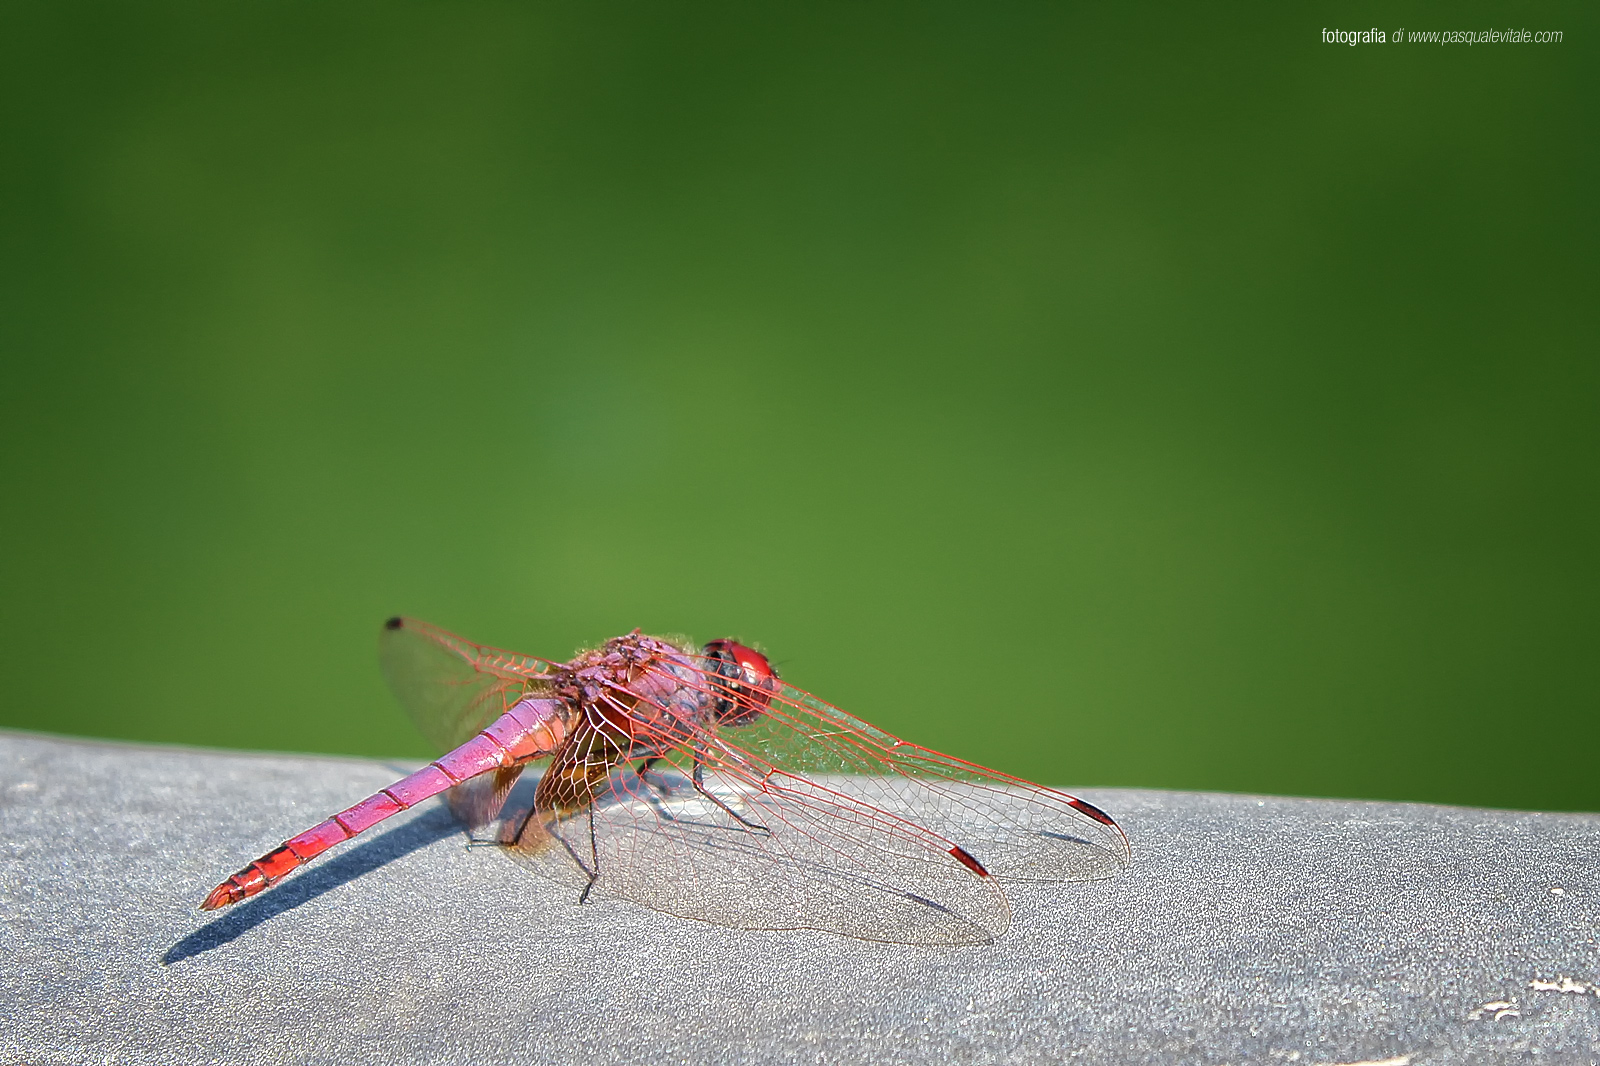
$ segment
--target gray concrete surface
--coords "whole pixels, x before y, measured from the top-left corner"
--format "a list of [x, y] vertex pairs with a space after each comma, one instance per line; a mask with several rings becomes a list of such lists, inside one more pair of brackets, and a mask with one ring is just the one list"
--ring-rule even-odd
[[1121, 789], [1083, 791], [1122, 820], [1133, 842], [1133, 865], [1114, 883], [1014, 886], [1015, 925], [994, 945], [932, 950], [856, 942], [820, 934], [733, 932], [611, 902], [583, 906], [490, 848], [470, 848], [441, 804], [431, 803], [346, 845], [257, 899], [213, 915], [194, 909], [208, 888], [271, 845], [391, 781], [403, 767], [362, 761], [160, 749], [0, 733], [0, 1064], [373, 1063], [745, 1062], [1020, 1063], [1590, 1063], [1600, 1058], [1599, 817]]

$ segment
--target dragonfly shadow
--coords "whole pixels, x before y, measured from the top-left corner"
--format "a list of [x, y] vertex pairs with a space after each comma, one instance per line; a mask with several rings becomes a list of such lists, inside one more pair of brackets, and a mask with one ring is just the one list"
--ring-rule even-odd
[[231, 909], [170, 947], [160, 961], [168, 966], [229, 943], [263, 923], [389, 863], [447, 837], [460, 833], [462, 828], [446, 808], [439, 806], [327, 862], [313, 866], [262, 894]]

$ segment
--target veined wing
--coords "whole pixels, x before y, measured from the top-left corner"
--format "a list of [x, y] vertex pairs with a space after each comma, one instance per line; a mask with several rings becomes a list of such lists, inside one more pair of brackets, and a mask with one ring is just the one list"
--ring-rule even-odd
[[[663, 713], [663, 707], [615, 704], [603, 715], [606, 723], [631, 722], [635, 757], [648, 754], [656, 764], [644, 777], [619, 757], [621, 743], [597, 744], [592, 779], [605, 782], [592, 804], [562, 814], [541, 810], [523, 826], [513, 850], [542, 872], [581, 889], [594, 877], [594, 890], [672, 914], [739, 928], [814, 928], [869, 940], [925, 944], [981, 943], [1003, 934], [1010, 922], [1009, 907], [996, 876], [1059, 880], [1110, 877], [1126, 863], [1126, 842], [1114, 822], [1081, 800], [906, 744], [800, 691], [786, 686], [750, 726], [729, 731]], [[703, 673], [694, 683], [715, 694], [720, 682]]]
[[390, 687], [421, 733], [442, 752], [454, 749], [475, 735], [525, 695], [539, 690], [548, 661], [474, 643], [412, 618], [395, 617], [386, 622], [380, 636], [380, 665]]
[[1024, 881], [1084, 881], [1111, 878], [1125, 868], [1130, 855], [1126, 835], [1109, 815], [1078, 797], [904, 741], [794, 686], [784, 685], [761, 718], [728, 738], [770, 764], [793, 773], [847, 774], [856, 779], [855, 792], [868, 802], [901, 810], [938, 834], [958, 842], [997, 878]]

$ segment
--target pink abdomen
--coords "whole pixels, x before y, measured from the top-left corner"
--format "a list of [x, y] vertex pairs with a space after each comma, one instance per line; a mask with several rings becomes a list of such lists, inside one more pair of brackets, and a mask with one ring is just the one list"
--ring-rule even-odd
[[318, 855], [386, 819], [468, 779], [490, 771], [509, 768], [552, 753], [570, 733], [570, 707], [564, 702], [551, 699], [524, 699], [472, 739], [427, 766], [298, 835], [264, 855], [217, 886], [200, 906], [204, 910], [218, 909], [257, 894]]

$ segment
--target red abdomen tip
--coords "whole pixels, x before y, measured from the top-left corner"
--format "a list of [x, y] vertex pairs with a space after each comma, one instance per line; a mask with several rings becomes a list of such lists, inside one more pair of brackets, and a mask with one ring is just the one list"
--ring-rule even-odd
[[201, 910], [214, 910], [240, 901], [263, 891], [305, 861], [291, 846], [286, 844], [266, 854], [216, 887], [201, 904]]
[[231, 886], [229, 882], [224, 882], [213, 890], [200, 905], [200, 909], [206, 911], [215, 910], [235, 902], [233, 894], [230, 890]]

